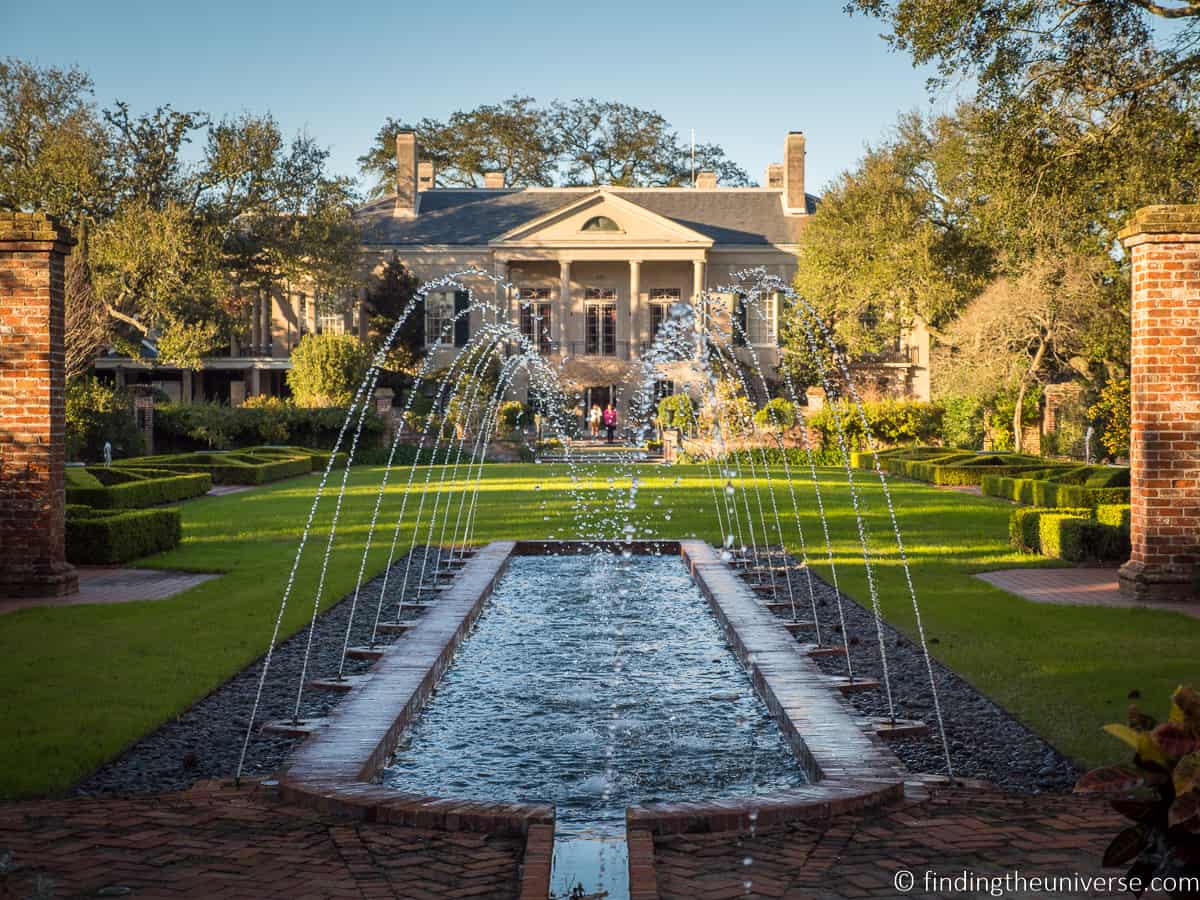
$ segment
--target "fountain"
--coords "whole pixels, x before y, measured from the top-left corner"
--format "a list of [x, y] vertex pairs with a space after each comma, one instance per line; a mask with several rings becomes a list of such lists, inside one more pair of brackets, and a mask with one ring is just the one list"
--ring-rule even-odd
[[[947, 775], [953, 776], [934, 674], [894, 507], [857, 392], [833, 338], [803, 300], [761, 270], [736, 273], [735, 282], [671, 309], [628, 390], [633, 444], [644, 450], [652, 434], [656, 382], [664, 368], [688, 373], [695, 403], [693, 426], [708, 438], [696, 471], [644, 468], [642, 454], [623, 455], [606, 467], [572, 450], [570, 415], [558, 365], [508, 321], [505, 307], [476, 297], [462, 279], [489, 278], [506, 295], [513, 286], [488, 273], [470, 270], [425, 284], [418, 296], [445, 289], [467, 290], [469, 303], [443, 326], [409, 393], [378, 483], [334, 680], [309, 682], [310, 634], [290, 720], [276, 727], [315, 735], [298, 750], [282, 784], [293, 799], [375, 806], [377, 818], [539, 834], [555, 828], [554, 896], [628, 896], [642, 836], [677, 828], [742, 829], [886, 801], [903, 793], [902, 766], [845, 710], [839, 697], [848, 692], [881, 687], [889, 710], [879, 734], [920, 731], [897, 718], [867, 508], [840, 407], [833, 407], [838, 453], [854, 519], [883, 675], [879, 683], [855, 673], [835, 556], [815, 453], [803, 428], [797, 455], [808, 475], [797, 475], [781, 435], [757, 426], [748, 398], [768, 395], [768, 375], [738, 316], [728, 315], [728, 296], [742, 296], [752, 315], [763, 298], [781, 293], [799, 314], [810, 353], [828, 396], [845, 396], [864, 433], [916, 619]], [[542, 423], [564, 448], [561, 465], [546, 465], [548, 479], [567, 477], [571, 521], [545, 516], [549, 541], [495, 542], [480, 550], [475, 535], [485, 465], [502, 402], [520, 378], [541, 398]], [[281, 600], [236, 772], [241, 778], [279, 633], [320, 506], [332, 502], [332, 517], [311, 602], [314, 625], [324, 602], [327, 571], [360, 434], [389, 348], [416, 302], [393, 327], [357, 390], [318, 486]], [[674, 521], [669, 492], [686, 477], [706, 483], [719, 540], [715, 548], [693, 538], [698, 523]], [[810, 551], [828, 566], [839, 626], [822, 628]], [[304, 720], [307, 691], [350, 687], [329, 722]], [[392, 522], [378, 596], [366, 596], [369, 557], [379, 528]], [[404, 441], [415, 447], [395, 510], [385, 509], [398, 449]], [[431, 412], [413, 417], [413, 404], [449, 353], [452, 360], [434, 385]], [[484, 321], [463, 347], [452, 347], [455, 321], [475, 313]], [[343, 665], [348, 657], [379, 659], [371, 675], [349, 684]], [[367, 647], [349, 646], [356, 615], [373, 621]], [[810, 662], [820, 656], [840, 659], [844, 674], [826, 679]], [[681, 472], [664, 488], [645, 488], [651, 472]], [[783, 396], [799, 406], [797, 390], [784, 370]], [[804, 520], [816, 517], [821, 535], [805, 534]], [[404, 636], [382, 647], [383, 634]]]

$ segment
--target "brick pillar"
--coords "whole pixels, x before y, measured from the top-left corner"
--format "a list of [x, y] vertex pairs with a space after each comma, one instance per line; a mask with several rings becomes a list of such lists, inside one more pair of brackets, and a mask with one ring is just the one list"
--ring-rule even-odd
[[75, 569], [65, 561], [64, 530], [65, 405], [64, 330], [64, 260], [71, 244], [69, 233], [43, 214], [0, 212], [0, 596], [52, 596], [77, 592], [78, 578]]
[[1136, 212], [1120, 236], [1132, 259], [1131, 348], [1132, 417], [1131, 422], [1131, 559], [1119, 570], [1122, 592], [1141, 599], [1197, 600], [1196, 565], [1200, 558], [1200, 205], [1146, 207]]

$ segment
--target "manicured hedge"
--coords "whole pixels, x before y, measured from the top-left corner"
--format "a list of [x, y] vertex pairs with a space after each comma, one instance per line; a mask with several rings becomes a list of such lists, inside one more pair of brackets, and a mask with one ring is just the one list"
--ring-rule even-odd
[[1009, 533], [1011, 543], [1020, 550], [1036, 553], [1041, 552], [1040, 519], [1044, 516], [1055, 514], [1079, 517], [1087, 517], [1091, 514], [1089, 509], [1053, 509], [1029, 507], [1023, 507], [1013, 511], [1010, 516]]
[[155, 506], [180, 501], [205, 494], [212, 488], [212, 477], [207, 473], [179, 473], [168, 470], [125, 467], [90, 467], [85, 470], [72, 467], [68, 472], [66, 494], [68, 503], [79, 504], [99, 509], [123, 509]]
[[1080, 561], [1086, 558], [1086, 542], [1085, 531], [1091, 521], [1086, 512], [1082, 515], [1069, 513], [1063, 510], [1055, 510], [1038, 516], [1039, 553], [1045, 557], [1076, 561]]
[[[314, 457], [306, 454], [293, 456], [260, 455], [243, 451], [225, 453], [194, 453], [138, 458], [137, 463], [141, 466], [149, 466], [174, 472], [207, 472], [215, 484], [257, 485], [310, 472], [313, 468]], [[128, 463], [120, 463], [123, 469]]]
[[83, 509], [71, 505], [65, 522], [66, 554], [68, 561], [77, 564], [105, 565], [122, 563], [175, 547], [181, 539], [181, 522], [179, 510], [174, 508], [161, 508], [123, 511]]
[[978, 454], [962, 451], [944, 451], [941, 455], [929, 456], [922, 459], [908, 459], [900, 457], [888, 457], [885, 466], [891, 473], [944, 486], [978, 485], [986, 475], [1004, 476], [1043, 467], [1045, 463], [1035, 457], [1006, 454]]
[[[312, 458], [312, 471], [323, 470], [328, 464], [333, 451], [306, 447], [275, 445], [263, 445], [247, 448], [243, 452], [262, 457], [281, 458], [291, 458], [306, 455]], [[340, 450], [336, 455], [335, 467], [344, 465], [348, 453]], [[357, 463], [364, 452], [365, 448], [360, 445], [356, 458]], [[379, 449], [373, 447], [369, 449]]]
[[1037, 552], [1048, 557], [1074, 561], [1094, 560], [1103, 561], [1120, 561], [1128, 558], [1130, 550], [1128, 522], [1129, 506], [1113, 505], [1096, 508], [1052, 508], [1022, 507], [1014, 510], [1010, 517], [1010, 539], [1013, 545], [1028, 552]]
[[1039, 471], [1022, 472], [1018, 477], [989, 476], [982, 480], [982, 489], [984, 494], [1014, 501], [1019, 503], [1047, 507], [1091, 507], [1103, 505], [1128, 503], [1130, 495], [1128, 485], [1129, 472], [1127, 468], [1092, 466], [1071, 467], [1061, 466]]

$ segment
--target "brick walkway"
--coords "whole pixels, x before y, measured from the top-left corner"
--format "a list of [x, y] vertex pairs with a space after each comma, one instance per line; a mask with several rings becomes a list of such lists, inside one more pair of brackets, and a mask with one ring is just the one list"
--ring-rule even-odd
[[1142, 607], [1174, 611], [1200, 619], [1200, 604], [1160, 602], [1140, 602], [1122, 595], [1118, 589], [1117, 568], [1090, 568], [1036, 569], [1032, 568], [1004, 570], [979, 574], [974, 576], [995, 586], [1034, 602], [1067, 605], [1085, 605], [1127, 608]]
[[286, 805], [251, 787], [238, 791], [208, 781], [185, 793], [136, 799], [77, 799], [0, 805], [0, 857], [8, 850], [18, 871], [0, 881], [0, 896], [96, 897], [129, 895], [139, 899], [156, 898], [394, 898], [413, 900], [516, 898], [523, 840], [353, 822]]
[[[1103, 804], [1070, 796], [1011, 796], [981, 787], [942, 787], [920, 801], [908, 801], [880, 810], [848, 814], [823, 823], [793, 824], [764, 831], [754, 836], [686, 835], [655, 838], [655, 865], [659, 895], [664, 900], [724, 900], [728, 898], [791, 898], [806, 900], [900, 896], [893, 883], [898, 870], [912, 871], [917, 879], [909, 897], [989, 897], [987, 890], [925, 890], [925, 871], [951, 877], [966, 871], [984, 876], [1018, 871], [1025, 876], [1118, 875], [1124, 870], [1104, 870], [1098, 865], [1105, 847], [1122, 826], [1120, 818]], [[1117, 892], [1056, 891], [1040, 893], [1007, 890], [1002, 897], [1052, 896], [1056, 899], [1121, 895]]]
[[0, 599], [0, 615], [21, 609], [49, 606], [67, 606], [85, 604], [108, 604], [168, 598], [220, 575], [166, 570], [107, 567], [78, 567], [80, 592], [60, 597], [38, 598]]

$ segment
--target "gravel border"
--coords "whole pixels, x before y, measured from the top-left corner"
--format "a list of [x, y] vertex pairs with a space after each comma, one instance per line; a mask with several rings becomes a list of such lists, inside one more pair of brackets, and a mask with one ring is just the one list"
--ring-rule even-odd
[[[953, 670], [936, 660], [938, 637], [926, 629], [954, 774], [961, 777], [983, 779], [1005, 789], [1022, 793], [1069, 792], [1083, 770]], [[920, 646], [884, 621], [882, 629], [896, 718], [923, 720], [931, 729], [928, 737], [897, 738], [886, 742], [913, 773], [946, 775], [944, 753], [938, 734], [928, 670]], [[879, 639], [872, 610], [842, 592], [850, 656], [855, 675], [883, 680]], [[812, 576], [824, 645], [841, 645], [842, 639], [834, 627], [839, 621], [835, 590], [814, 572]], [[788, 570], [800, 622], [813, 619], [807, 576], [793, 556]], [[856, 711], [871, 718], [888, 716], [886, 690], [881, 689], [852, 693], [845, 697]], [[826, 656], [813, 658], [820, 670], [832, 675], [846, 675], [846, 659]], [[780, 602], [790, 602], [785, 581], [780, 576], [776, 592]], [[798, 637], [801, 642], [813, 643], [812, 632]], [[788, 610], [780, 618], [793, 619]], [[775, 599], [760, 593], [760, 599]]]
[[[109, 793], [136, 794], [184, 790], [201, 780], [234, 776], [265, 657], [261, 657], [180, 714], [127, 749], [124, 753], [77, 784], [70, 793], [85, 796]], [[291, 718], [295, 705], [300, 672], [311, 626], [306, 626], [275, 648], [255, 724]], [[353, 598], [353, 591], [317, 617], [307, 679], [334, 677], [337, 671]], [[244, 775], [261, 776], [278, 771], [300, 739], [255, 731], [248, 747]], [[383, 574], [363, 583], [348, 646], [366, 645], [370, 638], [383, 580]], [[339, 692], [308, 689], [302, 699], [301, 718], [327, 715], [345, 694]], [[408, 556], [394, 562], [380, 621], [394, 621]], [[367, 672], [372, 662], [347, 658], [344, 673], [350, 675]], [[423, 547], [415, 548], [411, 582], [417, 581]], [[296, 593], [290, 603], [311, 606], [312, 596]], [[379, 633], [376, 644], [384, 647], [397, 639], [396, 635]], [[421, 614], [417, 609], [405, 609], [402, 617], [406, 620]], [[430, 568], [440, 559], [436, 547], [429, 554]], [[417, 596], [410, 583], [407, 601]]]
[[[203, 779], [232, 777], [236, 768], [263, 662], [262, 657], [76, 785], [73, 795], [157, 793], [184, 789]], [[933, 662], [955, 775], [985, 779], [1005, 789], [1024, 793], [1069, 792], [1081, 770], [1001, 707], [935, 658]], [[930, 727], [930, 737], [894, 739], [888, 744], [911, 772], [945, 775], [943, 752], [937, 733], [927, 670], [920, 647], [887, 623], [882, 624], [897, 717], [925, 721]], [[305, 627], [275, 648], [257, 719], [258, 724], [291, 717], [310, 627]], [[351, 604], [351, 593], [318, 617], [309, 667], [309, 678], [336, 675]], [[873, 612], [842, 593], [852, 661], [857, 676], [883, 678]], [[249, 744], [244, 774], [255, 777], [273, 773], [283, 765], [299, 738], [256, 733]], [[349, 646], [363, 645], [369, 640], [383, 575], [364, 583]], [[840, 643], [831, 627], [838, 622], [836, 595], [829, 583], [812, 573], [825, 644]], [[300, 711], [303, 719], [326, 715], [343, 696], [337, 692], [306, 690]], [[886, 694], [882, 689], [847, 695], [847, 701], [863, 716], [887, 716]], [[811, 619], [807, 577], [793, 558], [789, 571], [800, 620]], [[383, 621], [394, 618], [406, 557], [394, 563], [385, 601]], [[845, 661], [835, 656], [814, 660], [828, 674], [845, 675]], [[358, 674], [370, 668], [370, 661], [346, 659], [345, 673]], [[376, 643], [387, 645], [397, 638], [382, 633]], [[786, 600], [788, 590], [780, 581], [779, 598]], [[292, 602], [307, 603], [312, 598], [295, 596]], [[406, 609], [405, 619], [421, 613]], [[437, 559], [436, 549], [430, 553], [430, 563]], [[416, 595], [410, 585], [408, 600]]]

